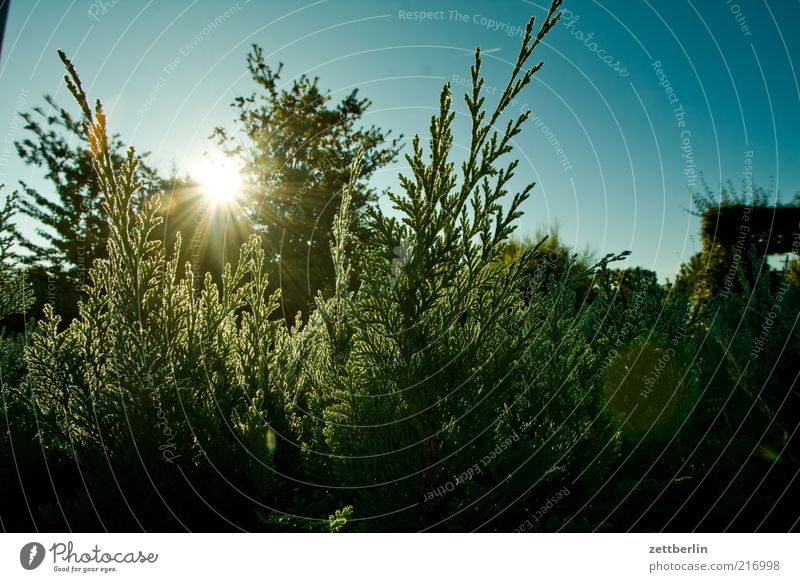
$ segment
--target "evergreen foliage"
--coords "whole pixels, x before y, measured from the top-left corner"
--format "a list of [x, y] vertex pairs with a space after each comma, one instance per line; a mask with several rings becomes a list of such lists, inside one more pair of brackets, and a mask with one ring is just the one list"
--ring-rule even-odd
[[[37, 223], [36, 239], [20, 238], [20, 245], [27, 251], [26, 262], [34, 267], [29, 274], [37, 291], [36, 306], [39, 311], [47, 301], [64, 317], [71, 319], [75, 314], [82, 286], [95, 259], [105, 257], [109, 226], [102, 210], [102, 192], [93, 171], [91, 153], [82, 130], [83, 122], [58, 105], [51, 96], [45, 95], [46, 107], [36, 107], [20, 114], [30, 137], [14, 143], [18, 154], [25, 164], [41, 169], [54, 194], [42, 192], [21, 181], [20, 210]], [[153, 193], [162, 190], [163, 182], [154, 169], [140, 161], [136, 170], [146, 192]], [[109, 140], [109, 155], [119, 164], [124, 158], [125, 146], [117, 134]], [[49, 287], [49, 297], [41, 291]]]
[[[24, 271], [19, 268], [19, 257], [13, 248], [19, 238], [19, 234], [12, 220], [18, 208], [18, 199], [16, 195], [11, 195], [5, 199], [4, 203], [0, 210], [0, 321], [10, 315], [23, 313], [31, 306], [30, 288], [26, 281]], [[0, 193], [4, 189], [4, 185], [0, 184]]]
[[[502, 264], [505, 244], [533, 184], [514, 196], [506, 210], [500, 205], [518, 162], [497, 167], [529, 115], [525, 113], [502, 124], [502, 131], [495, 130], [506, 107], [527, 85], [542, 64], [526, 69], [529, 56], [558, 19], [556, 2], [535, 37], [531, 20], [508, 85], [494, 110], [484, 111], [480, 50], [471, 71], [472, 91], [464, 96], [472, 118], [470, 154], [457, 173], [449, 157], [453, 139], [450, 86], [445, 86], [440, 97], [440, 113], [430, 121], [430, 154], [425, 156], [418, 137], [413, 141], [413, 154], [406, 156], [413, 175], [401, 178], [403, 194], [388, 193], [401, 217], [389, 219], [376, 210], [372, 214], [376, 234], [364, 280], [357, 293], [340, 295], [346, 305], [319, 309], [328, 330], [350, 329], [348, 341], [337, 342], [335, 333], [328, 338], [340, 350], [330, 355], [342, 370], [328, 379], [333, 404], [325, 410], [326, 434], [338, 480], [358, 489], [353, 515], [369, 530], [513, 528], [515, 517], [568, 475], [575, 475], [600, 447], [584, 438], [588, 432], [605, 433], [605, 424], [590, 421], [597, 412], [597, 392], [588, 387], [594, 359], [571, 316], [573, 296], [567, 285], [550, 278], [531, 289], [528, 303], [519, 292], [527, 277], [524, 267], [540, 252], [537, 246], [526, 251], [513, 264]], [[393, 249], [405, 243], [407, 258], [398, 270], [392, 270]]]

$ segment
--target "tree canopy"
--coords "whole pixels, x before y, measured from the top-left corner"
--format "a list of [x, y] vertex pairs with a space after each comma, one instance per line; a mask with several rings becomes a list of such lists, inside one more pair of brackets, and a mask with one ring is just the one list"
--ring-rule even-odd
[[275, 257], [268, 266], [271, 284], [282, 289], [282, 313], [291, 322], [299, 309], [308, 315], [310, 302], [319, 290], [331, 291], [333, 283], [333, 269], [328, 246], [334, 217], [339, 209], [342, 190], [350, 181], [350, 170], [357, 156], [361, 155], [359, 175], [352, 192], [352, 206], [356, 239], [363, 239], [367, 232], [365, 220], [366, 210], [376, 199], [376, 192], [368, 184], [369, 177], [379, 168], [394, 160], [399, 150], [399, 138], [390, 138], [390, 133], [374, 126], [363, 127], [363, 120], [371, 103], [355, 89], [335, 102], [332, 95], [319, 87], [319, 79], [303, 75], [286, 82], [282, 80], [283, 63], [274, 68], [265, 62], [262, 48], [254, 44], [247, 58], [247, 68], [256, 88], [251, 94], [234, 99], [232, 106], [236, 114], [236, 132], [217, 127], [214, 135], [220, 145], [242, 164], [247, 186], [241, 204], [244, 221], [248, 227], [259, 234], [268, 254]]

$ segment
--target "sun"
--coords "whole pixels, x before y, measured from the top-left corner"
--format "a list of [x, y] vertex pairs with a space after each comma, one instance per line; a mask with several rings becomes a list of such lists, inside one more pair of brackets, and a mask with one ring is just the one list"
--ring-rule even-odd
[[215, 204], [224, 204], [233, 201], [241, 191], [242, 179], [239, 168], [231, 158], [220, 154], [213, 154], [206, 157], [191, 173], [192, 177], [199, 183], [206, 196]]

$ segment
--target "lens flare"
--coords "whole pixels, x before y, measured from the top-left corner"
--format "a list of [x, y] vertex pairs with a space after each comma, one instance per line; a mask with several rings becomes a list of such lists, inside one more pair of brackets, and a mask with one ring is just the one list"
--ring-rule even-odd
[[271, 428], [266, 431], [265, 443], [268, 450], [273, 455], [277, 447], [277, 438], [273, 430]]

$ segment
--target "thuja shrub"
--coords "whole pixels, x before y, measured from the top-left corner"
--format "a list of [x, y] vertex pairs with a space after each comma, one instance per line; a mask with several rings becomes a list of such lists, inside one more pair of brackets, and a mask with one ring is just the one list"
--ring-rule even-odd
[[[94, 262], [76, 320], [59, 332], [59, 319], [48, 306], [25, 354], [30, 399], [39, 420], [41, 442], [48, 451], [66, 451], [82, 474], [80, 511], [61, 510], [64, 527], [100, 528], [191, 529], [245, 527], [255, 525], [254, 503], [273, 510], [282, 503], [278, 473], [290, 471], [298, 463], [299, 423], [291, 403], [302, 346], [270, 316], [277, 306], [277, 293], [267, 294], [264, 251], [255, 237], [242, 246], [237, 268], [226, 267], [219, 288], [209, 276], [197, 283], [190, 267], [179, 271], [180, 237], [171, 252], [152, 234], [161, 222], [158, 196], [134, 202], [141, 192], [134, 149], [117, 165], [109, 154], [105, 115], [99, 100], [93, 112], [89, 107], [79, 79], [70, 61], [61, 54], [68, 71], [66, 82], [82, 110], [96, 174], [105, 197], [103, 206], [109, 220], [108, 259]], [[296, 446], [281, 446], [283, 440]]]
[[507, 85], [495, 107], [486, 110], [479, 49], [471, 69], [472, 89], [464, 97], [471, 119], [469, 154], [458, 170], [452, 158], [452, 95], [448, 84], [441, 92], [439, 113], [431, 119], [428, 153], [417, 136], [407, 158], [412, 175], [400, 177], [401, 193], [389, 192], [397, 216], [390, 218], [376, 210], [372, 214], [375, 235], [359, 289], [340, 286], [334, 299], [320, 302], [319, 316], [327, 335], [327, 362], [319, 391], [327, 394], [322, 412], [334, 483], [349, 488], [352, 508], [347, 528], [366, 530], [513, 530], [564, 485], [595, 478], [607, 468], [616, 451], [607, 415], [601, 413], [598, 386], [591, 381], [597, 364], [575, 312], [576, 301], [568, 279], [558, 280], [545, 272], [533, 278], [527, 267], [537, 262], [539, 246], [527, 249], [514, 261], [504, 260], [508, 242], [532, 184], [503, 203], [518, 161], [502, 162], [512, 150], [511, 143], [529, 117], [527, 112], [505, 121], [505, 109], [529, 83], [542, 64], [527, 68], [530, 55], [558, 20], [559, 1], [555, 1], [536, 35], [531, 20]]
[[[10, 194], [0, 208], [0, 424], [0, 463], [5, 468], [0, 474], [0, 488], [4, 505], [1, 517], [5, 529], [23, 524], [32, 529], [25, 495], [39, 495], [42, 489], [35, 484], [43, 482], [47, 475], [40, 463], [35, 462], [37, 455], [35, 439], [35, 420], [26, 406], [26, 396], [20, 385], [24, 370], [22, 355], [24, 344], [24, 334], [17, 331], [20, 327], [24, 328], [24, 320], [21, 316], [32, 305], [32, 293], [19, 257], [14, 248], [19, 235], [13, 223], [18, 201], [16, 194]], [[30, 480], [31, 486], [26, 491], [21, 485], [21, 479]], [[20, 326], [14, 326], [14, 318], [18, 318]], [[0, 183], [0, 193], [4, 194], [4, 185]]]
[[610, 475], [597, 483], [588, 497], [591, 508], [587, 515], [591, 529], [609, 530], [634, 529], [647, 531], [660, 530], [677, 510], [695, 482], [695, 465], [686, 462], [686, 458], [697, 445], [699, 424], [695, 421], [701, 389], [699, 356], [704, 342], [706, 314], [705, 305], [688, 300], [684, 295], [666, 290], [658, 283], [654, 272], [638, 269], [616, 272], [600, 269], [595, 278], [595, 299], [584, 315], [585, 328], [598, 362], [594, 381], [600, 384], [604, 412], [613, 416], [618, 432], [619, 458]]
[[771, 272], [759, 265], [755, 252], [751, 251], [748, 261], [753, 267], [750, 273], [739, 272], [738, 282], [742, 294], [721, 294], [710, 304], [705, 342], [700, 361], [702, 372], [701, 401], [693, 420], [701, 443], [690, 459], [699, 474], [692, 498], [680, 518], [685, 521], [694, 521], [699, 529], [718, 531], [726, 528], [737, 531], [786, 531], [794, 527], [797, 514], [788, 500], [796, 496], [796, 477], [800, 454], [797, 437], [798, 383], [797, 357], [800, 353], [800, 290], [795, 273], [798, 263], [787, 262], [782, 269]]

